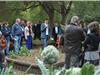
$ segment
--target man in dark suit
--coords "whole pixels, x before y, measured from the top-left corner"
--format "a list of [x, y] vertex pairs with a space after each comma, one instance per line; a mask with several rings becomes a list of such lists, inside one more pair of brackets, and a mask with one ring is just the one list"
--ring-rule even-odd
[[47, 46], [47, 42], [49, 35], [50, 30], [49, 32], [49, 30], [48, 19], [45, 19], [44, 23], [42, 24], [41, 25], [41, 35], [42, 47], [43, 48]]
[[[58, 36], [62, 34], [62, 29], [61, 29], [60, 25], [58, 25], [57, 22], [53, 28], [53, 33], [52, 34], [53, 34], [54, 40], [55, 42], [56, 43]], [[56, 45], [56, 44], [55, 44]]]
[[41, 40], [40, 39], [41, 35], [41, 24], [39, 23], [34, 25], [33, 25], [32, 29], [34, 33], [34, 40], [37, 39]]
[[77, 16], [73, 16], [71, 19], [70, 24], [65, 26], [64, 37], [64, 45], [65, 59], [65, 68], [67, 69], [71, 67], [79, 67], [79, 62], [80, 64], [79, 58], [82, 51], [82, 41], [84, 41], [84, 37], [85, 39], [84, 34], [82, 28], [79, 27], [80, 21], [79, 17]]
[[36, 30], [37, 24], [34, 24], [32, 28], [32, 30], [34, 33], [34, 41], [37, 37], [37, 28]]
[[40, 39], [41, 33], [41, 23], [38, 23], [36, 28], [37, 30], [37, 38]]

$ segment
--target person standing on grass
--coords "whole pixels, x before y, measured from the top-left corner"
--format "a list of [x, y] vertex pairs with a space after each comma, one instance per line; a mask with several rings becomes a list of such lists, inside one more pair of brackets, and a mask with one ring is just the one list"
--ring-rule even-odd
[[32, 23], [29, 21], [27, 21], [27, 24], [25, 28], [25, 34], [26, 44], [26, 48], [30, 50], [31, 48], [32, 50], [32, 33], [33, 35], [32, 28]]
[[47, 43], [50, 33], [49, 35], [50, 31], [49, 30], [48, 19], [45, 19], [44, 23], [41, 24], [41, 36], [42, 46], [43, 50], [47, 45]]
[[37, 38], [37, 24], [35, 24], [32, 26], [32, 30], [34, 33], [34, 40], [38, 39]]
[[15, 54], [18, 54], [20, 48], [21, 40], [21, 39], [23, 32], [21, 25], [21, 19], [19, 18], [17, 18], [15, 24], [13, 24], [12, 29], [12, 33], [11, 31], [12, 37], [14, 40], [14, 46]]
[[3, 64], [5, 60], [5, 55], [4, 51], [6, 48], [6, 40], [2, 34], [1, 30], [0, 33], [0, 69], [3, 69], [4, 68], [4, 64]]
[[21, 41], [21, 45], [22, 47], [24, 40], [25, 42], [25, 36], [24, 32], [25, 32], [26, 20], [23, 20], [22, 18], [21, 22], [22, 32], [23, 30]]
[[5, 55], [9, 55], [9, 51], [10, 43], [10, 36], [11, 32], [10, 27], [7, 26], [9, 25], [6, 21], [4, 24], [3, 22], [3, 27], [1, 31], [2, 31], [2, 33], [4, 36], [6, 40], [6, 44], [7, 46], [5, 51]]
[[82, 41], [84, 41], [84, 37], [85, 39], [82, 28], [79, 27], [80, 21], [79, 17], [77, 16], [73, 16], [71, 19], [70, 24], [65, 26], [64, 35], [64, 45], [65, 59], [65, 68], [67, 69], [71, 67], [78, 67], [79, 65], [79, 61], [80, 63], [79, 58], [80, 56], [79, 55], [81, 54], [82, 50]]
[[84, 62], [90, 62], [90, 63], [95, 65], [99, 65], [99, 54], [98, 49], [100, 41], [100, 34], [99, 36], [100, 32], [99, 23], [95, 21], [93, 22], [91, 22], [88, 26], [89, 33], [88, 33], [84, 42], [85, 52], [84, 58]]

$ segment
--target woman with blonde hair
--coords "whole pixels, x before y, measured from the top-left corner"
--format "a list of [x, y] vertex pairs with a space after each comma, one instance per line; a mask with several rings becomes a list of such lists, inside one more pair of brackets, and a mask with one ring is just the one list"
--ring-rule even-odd
[[26, 44], [26, 48], [30, 50], [31, 48], [32, 50], [32, 23], [29, 21], [27, 21], [27, 24], [25, 28], [25, 34]]
[[99, 23], [95, 21], [93, 22], [91, 22], [88, 26], [88, 33], [84, 42], [85, 52], [84, 58], [85, 62], [89, 62], [95, 65], [99, 65], [99, 54], [98, 49], [100, 41], [100, 34], [99, 36], [100, 32], [99, 29], [100, 31], [99, 24]]

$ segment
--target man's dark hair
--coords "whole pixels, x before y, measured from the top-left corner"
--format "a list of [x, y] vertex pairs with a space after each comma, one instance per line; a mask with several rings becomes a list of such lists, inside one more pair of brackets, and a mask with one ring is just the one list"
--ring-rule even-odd
[[47, 17], [45, 20], [49, 20]]

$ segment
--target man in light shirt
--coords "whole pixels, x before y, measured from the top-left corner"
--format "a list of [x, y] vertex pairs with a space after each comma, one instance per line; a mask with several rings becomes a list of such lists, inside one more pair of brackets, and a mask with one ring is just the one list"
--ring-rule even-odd
[[42, 24], [41, 25], [41, 35], [42, 47], [44, 50], [44, 46], [45, 48], [47, 46], [47, 42], [49, 35], [49, 30], [48, 19], [45, 19], [44, 23]]

